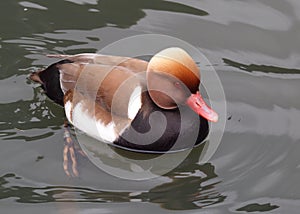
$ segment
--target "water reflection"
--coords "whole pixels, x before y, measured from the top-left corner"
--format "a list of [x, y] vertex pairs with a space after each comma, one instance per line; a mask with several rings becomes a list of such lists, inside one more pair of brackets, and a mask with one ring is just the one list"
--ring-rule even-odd
[[81, 202], [122, 202], [129, 201], [129, 192], [110, 192], [79, 187], [65, 186], [48, 186], [42, 187], [26, 186], [18, 184], [14, 185], [18, 180], [22, 180], [24, 178], [19, 177], [12, 173], [10, 173], [0, 177], [1, 190], [0, 195], [0, 199], [11, 198], [15, 198], [16, 202], [23, 203], [37, 203], [60, 202], [68, 202], [72, 201]]
[[263, 204], [253, 203], [237, 209], [237, 211], [254, 212], [264, 212], [273, 210], [278, 208], [280, 207], [276, 205], [272, 205], [269, 203]]
[[[160, 0], [149, 1], [131, 0], [103, 0], [98, 2], [98, 4], [75, 4], [69, 1], [52, 1], [45, 4], [35, 0], [30, 1], [31, 3], [31, 7], [25, 7], [24, 4], [18, 4], [18, 0], [8, 1], [0, 1], [0, 7], [10, 11], [16, 11], [15, 16], [6, 16], [6, 19], [0, 19], [0, 24], [2, 27], [2, 31], [5, 32], [4, 38], [10, 37], [15, 38], [11, 35], [19, 35], [19, 28], [14, 26], [17, 24], [21, 26], [24, 33], [28, 34], [38, 33], [39, 29], [43, 28], [44, 32], [47, 27], [49, 33], [58, 29], [89, 29], [98, 27], [111, 26], [111, 25], [122, 28], [127, 28], [137, 23], [141, 19], [146, 16], [145, 10], [155, 10], [189, 14], [200, 16], [209, 15], [206, 11], [179, 3]], [[39, 8], [32, 6], [33, 3], [47, 10], [42, 10]], [[78, 14], [84, 18], [78, 19]], [[18, 23], [16, 23], [16, 18], [18, 19]], [[66, 8], [68, 8], [68, 12], [66, 12]], [[77, 20], [75, 21], [68, 21], [70, 20]]]
[[[46, 138], [54, 134], [54, 130], [61, 129], [60, 125], [62, 125], [64, 120], [64, 111], [55, 104], [46, 98], [46, 96], [39, 91], [41, 90], [33, 90], [33, 98], [28, 100], [20, 100], [16, 97], [17, 101], [12, 102], [8, 103], [0, 103], [0, 112], [6, 115], [2, 117], [0, 125], [0, 139], [6, 140], [10, 140], [15, 139], [29, 141]], [[40, 130], [47, 129], [44, 131]], [[21, 96], [22, 94], [18, 95]]]
[[258, 72], [269, 73], [288, 74], [300, 74], [300, 69], [292, 69], [279, 67], [275, 66], [265, 65], [249, 64], [245, 64], [235, 61], [231, 60], [227, 58], [223, 58], [223, 61], [226, 65], [234, 67], [244, 71], [251, 72]]
[[6, 174], [0, 177], [0, 199], [15, 198], [15, 201], [21, 203], [37, 203], [60, 202], [80, 202], [115, 203], [128, 202], [132, 201], [137, 202], [149, 202], [158, 204], [163, 208], [171, 210], [178, 210], [197, 209], [223, 202], [227, 197], [219, 192], [214, 188], [221, 182], [217, 177], [214, 166], [209, 163], [202, 165], [197, 164], [202, 148], [198, 147], [175, 169], [163, 177], [170, 181], [146, 190], [137, 192], [131, 191], [117, 191], [101, 190], [77, 186], [56, 186], [38, 185], [31, 181], [29, 181], [12, 173]]

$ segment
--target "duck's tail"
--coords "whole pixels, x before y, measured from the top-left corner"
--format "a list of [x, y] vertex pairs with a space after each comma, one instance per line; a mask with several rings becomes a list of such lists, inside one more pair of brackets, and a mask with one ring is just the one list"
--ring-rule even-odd
[[63, 60], [59, 62], [51, 65], [45, 69], [34, 72], [29, 76], [30, 79], [35, 82], [40, 83], [45, 92], [48, 97], [56, 103], [60, 105], [63, 105], [63, 100], [64, 94], [61, 87], [60, 80], [60, 72], [58, 66], [62, 64], [68, 63], [72, 63], [72, 61], [68, 60]]

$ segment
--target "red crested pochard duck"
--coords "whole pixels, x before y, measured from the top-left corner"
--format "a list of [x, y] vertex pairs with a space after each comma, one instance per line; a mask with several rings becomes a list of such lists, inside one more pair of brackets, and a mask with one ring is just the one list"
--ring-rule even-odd
[[199, 92], [200, 72], [196, 64], [189, 54], [180, 48], [172, 47], [163, 50], [153, 56], [149, 62], [135, 58], [94, 54], [62, 55], [50, 55], [48, 57], [61, 58], [62, 60], [49, 66], [43, 70], [32, 73], [30, 77], [33, 81], [40, 83], [48, 97], [65, 108], [66, 117], [71, 124], [87, 134], [101, 141], [131, 150], [154, 152], [163, 152], [188, 148], [200, 143], [206, 138], [209, 130], [208, 121], [216, 122], [219, 116], [206, 105]]

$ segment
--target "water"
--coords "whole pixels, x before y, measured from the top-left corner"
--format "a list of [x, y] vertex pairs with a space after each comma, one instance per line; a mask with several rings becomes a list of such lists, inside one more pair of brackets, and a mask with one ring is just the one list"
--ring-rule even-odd
[[[185, 213], [299, 213], [300, 203], [300, 164], [299, 160], [300, 120], [300, 42], [300, 4], [297, 0], [251, 1], [202, 1], [190, 0], [183, 3], [176, 1], [135, 1], [109, 0], [27, 1], [0, 1], [1, 14], [0, 73], [0, 140], [1, 144], [0, 157], [0, 195], [1, 213], [169, 213], [175, 210]], [[224, 87], [228, 108], [228, 118], [224, 135], [220, 147], [207, 164], [197, 164], [200, 148], [195, 149], [182, 164], [166, 175], [146, 181], [133, 181], [120, 179], [107, 174], [97, 168], [85, 158], [79, 158], [79, 169], [81, 174], [80, 178], [68, 178], [64, 173], [62, 166], [62, 142], [64, 114], [63, 110], [46, 98], [39, 87], [26, 79], [30, 72], [43, 67], [54, 61], [44, 56], [49, 53], [61, 53], [72, 54], [82, 52], [94, 52], [112, 42], [125, 37], [143, 33], [160, 33], [180, 38], [192, 44], [205, 54], [216, 69]]]

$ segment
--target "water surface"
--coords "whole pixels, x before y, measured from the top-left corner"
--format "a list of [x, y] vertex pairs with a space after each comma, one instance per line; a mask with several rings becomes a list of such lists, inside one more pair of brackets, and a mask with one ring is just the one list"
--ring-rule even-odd
[[[185, 213], [299, 213], [300, 203], [299, 166], [300, 116], [300, 4], [297, 0], [251, 1], [225, 0], [201, 1], [191, 0], [183, 2], [178, 1], [114, 0], [103, 0], [27, 1], [11, 0], [0, 2], [1, 14], [0, 57], [0, 140], [1, 144], [0, 157], [0, 195], [1, 213], [158, 213], [168, 213], [175, 210]], [[166, 175], [146, 181], [133, 181], [120, 179], [107, 174], [97, 168], [85, 158], [79, 158], [80, 178], [68, 178], [62, 169], [63, 130], [64, 110], [47, 99], [38, 86], [27, 80], [28, 73], [41, 68], [54, 61], [45, 57], [45, 54], [54, 53], [73, 54], [83, 52], [94, 52], [112, 42], [125, 37], [143, 33], [156, 33], [174, 36], [189, 42], [206, 55], [216, 70], [223, 84], [227, 102], [228, 118], [224, 135], [220, 147], [208, 163], [202, 165], [197, 162], [201, 148], [195, 149], [182, 164]]]

